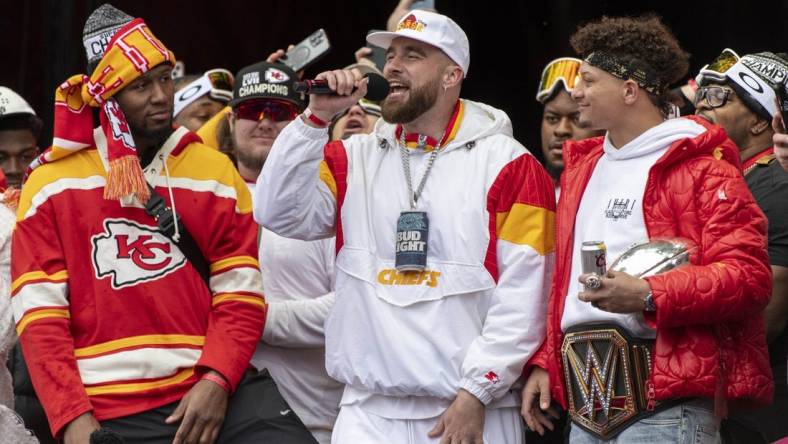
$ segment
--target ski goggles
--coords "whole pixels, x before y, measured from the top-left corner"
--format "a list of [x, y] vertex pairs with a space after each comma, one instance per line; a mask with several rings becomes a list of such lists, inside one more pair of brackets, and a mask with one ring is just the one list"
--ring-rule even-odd
[[700, 85], [710, 82], [724, 82], [727, 80], [726, 76], [726, 72], [738, 62], [740, 58], [736, 52], [728, 48], [725, 48], [720, 55], [716, 57], [713, 61], [702, 68], [696, 78], [696, 82]]
[[230, 72], [224, 69], [213, 69], [206, 72], [199, 78], [190, 83], [175, 93], [174, 104], [174, 115], [177, 116], [182, 110], [201, 97], [208, 95], [212, 98], [221, 102], [226, 103], [232, 99], [232, 94], [234, 83], [234, 77]]
[[556, 59], [550, 62], [543, 70], [536, 97], [536, 100], [543, 103], [554, 94], [559, 83], [563, 83], [563, 88], [571, 94], [579, 77], [579, 71], [582, 61], [578, 59], [565, 57]]
[[273, 99], [263, 99], [261, 100], [250, 100], [242, 103], [236, 106], [233, 111], [236, 117], [240, 119], [256, 121], [261, 121], [266, 118], [274, 122], [281, 122], [294, 120], [300, 111], [296, 105], [289, 102]]

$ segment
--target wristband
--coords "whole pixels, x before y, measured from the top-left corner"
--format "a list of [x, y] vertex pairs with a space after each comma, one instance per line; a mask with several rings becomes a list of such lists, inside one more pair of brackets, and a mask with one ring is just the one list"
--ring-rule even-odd
[[205, 373], [201, 378], [201, 380], [207, 380], [212, 382], [218, 385], [229, 395], [231, 391], [231, 388], [229, 384], [223, 377], [210, 373]]
[[308, 108], [306, 108], [303, 113], [304, 117], [316, 125], [323, 128], [328, 127], [329, 123], [323, 120], [318, 117]]

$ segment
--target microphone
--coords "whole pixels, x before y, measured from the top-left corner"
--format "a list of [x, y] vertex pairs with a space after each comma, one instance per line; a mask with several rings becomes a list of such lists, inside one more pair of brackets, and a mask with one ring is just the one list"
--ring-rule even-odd
[[[375, 73], [368, 73], [363, 77], [368, 78], [368, 90], [365, 98], [374, 101], [381, 101], [389, 94], [389, 82], [383, 77]], [[313, 94], [330, 95], [336, 93], [328, 85], [327, 80], [304, 80], [294, 82], [293, 86], [295, 91], [301, 93]], [[354, 93], [357, 88], [354, 88]]]

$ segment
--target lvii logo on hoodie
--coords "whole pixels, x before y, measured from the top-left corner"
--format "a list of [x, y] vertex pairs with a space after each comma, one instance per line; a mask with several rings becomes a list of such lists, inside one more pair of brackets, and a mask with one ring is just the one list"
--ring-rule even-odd
[[627, 219], [632, 213], [637, 199], [620, 198], [609, 199], [605, 212], [605, 217], [616, 221], [620, 219]]

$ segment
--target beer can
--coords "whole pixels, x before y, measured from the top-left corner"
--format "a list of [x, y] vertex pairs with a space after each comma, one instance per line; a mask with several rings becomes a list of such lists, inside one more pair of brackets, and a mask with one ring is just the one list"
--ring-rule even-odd
[[[603, 277], [606, 273], [606, 247], [603, 241], [586, 241], [582, 243], [581, 250], [581, 256], [582, 274], [588, 274], [593, 273]], [[584, 289], [587, 291], [593, 290], [587, 287]]]

